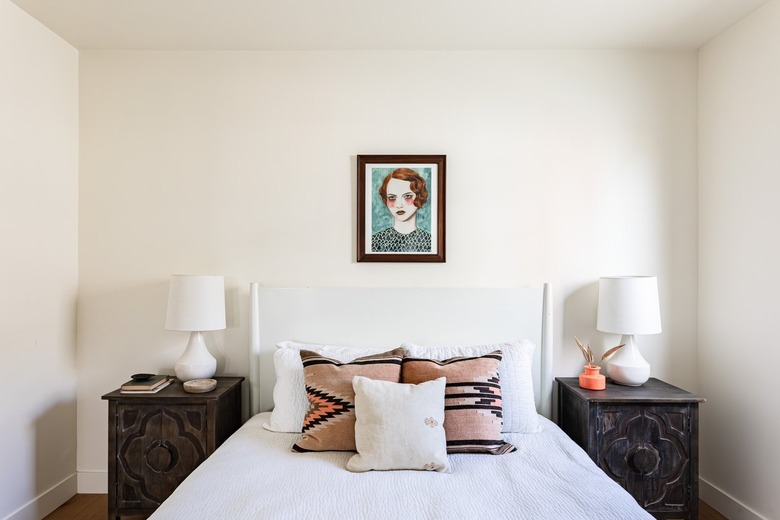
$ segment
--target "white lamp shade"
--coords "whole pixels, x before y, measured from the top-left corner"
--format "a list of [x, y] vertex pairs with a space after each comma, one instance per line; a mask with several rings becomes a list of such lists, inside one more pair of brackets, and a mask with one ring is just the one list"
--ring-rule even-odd
[[623, 277], [601, 277], [599, 283], [599, 292], [597, 326], [598, 331], [630, 335], [662, 333], [657, 280], [656, 276], [625, 276]]
[[204, 275], [174, 275], [171, 277], [166, 322], [166, 328], [170, 330], [187, 331], [205, 331], [226, 329], [224, 278], [220, 276]]

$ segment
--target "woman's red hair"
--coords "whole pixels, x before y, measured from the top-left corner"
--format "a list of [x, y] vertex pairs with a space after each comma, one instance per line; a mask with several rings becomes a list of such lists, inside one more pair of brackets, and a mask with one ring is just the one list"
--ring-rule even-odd
[[386, 176], [379, 190], [380, 195], [384, 204], [387, 205], [387, 186], [391, 178], [395, 178], [401, 180], [410, 182], [410, 189], [414, 192], [416, 196], [413, 204], [419, 209], [426, 203], [429, 195], [425, 181], [415, 170], [408, 168], [398, 168]]

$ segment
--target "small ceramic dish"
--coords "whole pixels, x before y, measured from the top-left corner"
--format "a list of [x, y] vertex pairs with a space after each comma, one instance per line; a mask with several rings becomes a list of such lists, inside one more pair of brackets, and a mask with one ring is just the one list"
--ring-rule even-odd
[[213, 379], [197, 379], [193, 380], [190, 380], [183, 383], [183, 388], [186, 392], [193, 393], [202, 393], [209, 392], [215, 389], [217, 384], [217, 381]]
[[131, 379], [134, 381], [144, 381], [150, 379], [155, 376], [155, 374], [147, 373], [139, 373], [131, 375]]

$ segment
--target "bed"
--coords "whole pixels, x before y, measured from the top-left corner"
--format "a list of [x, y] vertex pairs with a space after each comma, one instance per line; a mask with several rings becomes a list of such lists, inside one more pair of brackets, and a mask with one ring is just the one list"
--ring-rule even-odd
[[[550, 419], [552, 392], [552, 311], [549, 285], [521, 289], [266, 288], [251, 284], [251, 355], [249, 375], [251, 418], [187, 478], [150, 518], [154, 520], [192, 519], [299, 518], [519, 518], [538, 519], [583, 518], [626, 520], [651, 518], [626, 491], [606, 476]], [[442, 359], [454, 352], [472, 352], [468, 346], [507, 345], [506, 352], [530, 352], [527, 360], [528, 388], [516, 379], [526, 372], [511, 373], [514, 357], [507, 353], [500, 362], [502, 383], [511, 384], [503, 397], [507, 414], [515, 404], [514, 397], [530, 398], [533, 428], [524, 431], [527, 417], [513, 409], [513, 416], [504, 415], [503, 438], [515, 451], [499, 455], [484, 453], [449, 453], [446, 457], [449, 472], [404, 470], [352, 472], [346, 469], [355, 451], [293, 452], [293, 447], [301, 444], [302, 433], [271, 431], [279, 422], [284, 374], [279, 364], [279, 349], [312, 347], [323, 356], [352, 349], [392, 349], [404, 345], [406, 355]], [[522, 421], [522, 429], [506, 426]], [[451, 361], [435, 361], [438, 367]], [[524, 342], [507, 344], [522, 337]]]

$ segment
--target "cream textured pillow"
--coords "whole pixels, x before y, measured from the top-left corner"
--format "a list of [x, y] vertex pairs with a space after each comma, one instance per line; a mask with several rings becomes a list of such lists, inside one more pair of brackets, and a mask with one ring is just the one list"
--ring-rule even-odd
[[402, 345], [406, 350], [407, 357], [441, 360], [457, 357], [473, 357], [485, 355], [500, 349], [504, 356], [499, 368], [503, 409], [503, 432], [528, 433], [536, 433], [540, 431], [538, 416], [536, 409], [532, 376], [533, 354], [536, 345], [527, 339], [515, 342], [471, 346], [429, 347], [408, 343]]
[[306, 394], [300, 350], [304, 349], [319, 353], [343, 363], [350, 362], [357, 358], [377, 354], [389, 349], [343, 347], [319, 344], [312, 344], [284, 341], [277, 344], [277, 348], [273, 356], [276, 380], [273, 392], [274, 408], [271, 414], [269, 422], [262, 425], [266, 430], [280, 432], [300, 433], [305, 415], [309, 405], [309, 401]]
[[446, 472], [450, 472], [444, 427], [444, 395], [446, 379], [441, 378], [415, 385], [373, 380], [362, 376], [355, 376], [352, 381], [355, 394], [355, 442], [358, 453], [349, 459], [346, 469], [356, 472], [375, 470], [394, 470], [407, 469]]

